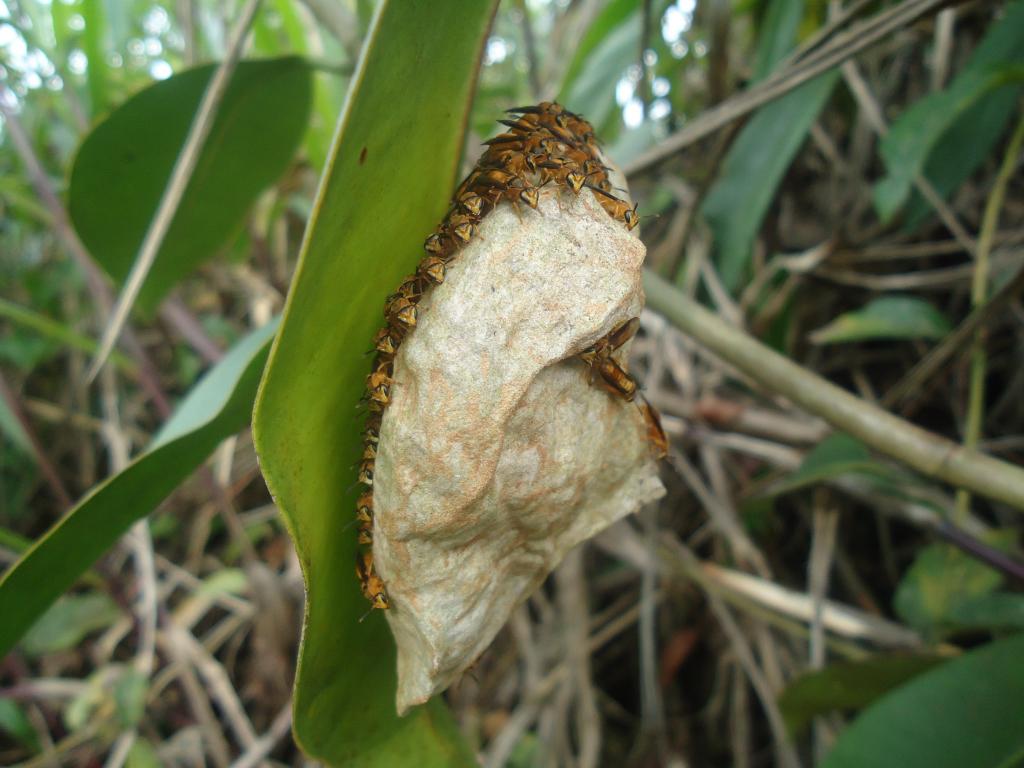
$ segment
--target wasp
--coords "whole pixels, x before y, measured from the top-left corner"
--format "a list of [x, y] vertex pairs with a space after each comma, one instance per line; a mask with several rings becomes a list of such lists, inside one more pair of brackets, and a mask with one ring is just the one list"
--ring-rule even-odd
[[374, 338], [374, 344], [375, 350], [384, 355], [394, 355], [397, 350], [398, 343], [387, 327], [382, 327], [376, 334]]
[[589, 379], [592, 384], [596, 381], [604, 388], [628, 401], [633, 400], [637, 391], [636, 383], [622, 367], [612, 358], [612, 354], [636, 334], [640, 324], [639, 318], [632, 318], [617, 325], [610, 333], [598, 340], [595, 344], [579, 353], [578, 357], [589, 367]]
[[661, 423], [660, 417], [657, 411], [641, 393], [638, 403], [638, 406], [643, 416], [646, 427], [648, 440], [654, 448], [656, 459], [664, 459], [668, 454], [669, 442]]
[[609, 357], [598, 362], [596, 368], [601, 378], [599, 383], [603, 388], [627, 401], [633, 401], [637, 392], [637, 383], [613, 358]]
[[623, 221], [626, 225], [628, 230], [632, 230], [639, 222], [639, 216], [637, 213], [637, 203], [630, 207], [628, 203], [613, 195], [605, 190], [595, 186], [587, 185], [589, 188], [598, 193], [598, 199], [605, 211], [615, 219]]
[[459, 241], [464, 245], [469, 243], [472, 237], [478, 233], [475, 218], [466, 215], [458, 214], [453, 216], [449, 217], [446, 227], [455, 237]]
[[374, 460], [368, 460], [364, 459], [360, 464], [358, 478], [359, 482], [370, 487], [373, 487], [374, 464]]
[[360, 583], [362, 594], [369, 601], [374, 609], [385, 610], [389, 609], [390, 605], [383, 582], [375, 572], [371, 552], [363, 552], [357, 554], [355, 571]]
[[446, 275], [446, 261], [436, 256], [430, 256], [421, 261], [416, 273], [421, 276], [425, 280], [435, 285], [439, 285], [444, 282]]
[[424, 242], [424, 249], [427, 253], [446, 260], [455, 249], [455, 244], [445, 231], [432, 233]]
[[368, 527], [361, 527], [358, 531], [357, 540], [360, 545], [365, 545], [372, 546], [373, 542], [372, 533], [372, 529]]
[[373, 492], [369, 491], [362, 494], [357, 501], [357, 513], [356, 518], [362, 524], [372, 524], [373, 514]]
[[387, 319], [392, 323], [402, 327], [407, 330], [415, 327], [418, 314], [416, 304], [408, 298], [399, 296], [395, 298], [387, 304], [385, 312]]
[[484, 212], [485, 200], [477, 194], [472, 192], [467, 192], [458, 198], [456, 207], [464, 211], [468, 214], [478, 219], [481, 218]]

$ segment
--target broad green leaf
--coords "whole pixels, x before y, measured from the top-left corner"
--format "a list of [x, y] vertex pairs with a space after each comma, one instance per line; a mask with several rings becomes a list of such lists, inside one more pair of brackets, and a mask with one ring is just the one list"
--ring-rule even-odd
[[1007, 6], [1000, 20], [994, 23], [963, 69], [945, 90], [926, 95], [899, 116], [879, 147], [889, 175], [875, 186], [874, 199], [876, 210], [883, 220], [889, 220], [906, 202], [916, 175], [925, 171], [943, 195], [950, 193], [984, 161], [1016, 108], [1019, 86], [1001, 87], [1019, 81], [1012, 68], [1024, 65], [1024, 2], [1018, 1]]
[[940, 339], [950, 332], [951, 324], [944, 314], [927, 301], [913, 296], [885, 296], [873, 300], [859, 310], [844, 313], [831, 322], [810, 334], [810, 340], [816, 344], [823, 344], [860, 341], [875, 339]]
[[87, 635], [99, 629], [106, 628], [120, 617], [121, 611], [109, 596], [98, 592], [79, 595], [67, 595], [58, 600], [35, 622], [22, 641], [22, 647], [27, 654], [37, 656], [68, 649], [76, 645]]
[[862, 709], [890, 690], [946, 660], [943, 656], [897, 654], [875, 656], [863, 660], [833, 664], [823, 669], [805, 673], [788, 684], [778, 701], [781, 712], [791, 733], [796, 733], [808, 725], [813, 718], [837, 710], [846, 711]]
[[[139, 308], [151, 310], [175, 283], [230, 242], [241, 227], [248, 209], [262, 190], [277, 180], [290, 164], [308, 123], [312, 75], [306, 61], [292, 56], [275, 59], [241, 62], [235, 71], [178, 210], [139, 297]], [[69, 210], [76, 229], [99, 264], [117, 281], [125, 280], [156, 209], [214, 67], [210, 65], [190, 70], [145, 88], [122, 104], [84, 139], [73, 164], [69, 192]]]
[[840, 735], [835, 747], [822, 764], [823, 768], [1017, 768], [1024, 759], [1024, 633], [985, 646], [927, 672], [888, 694], [867, 710]]
[[212, 452], [216, 445], [246, 424], [276, 323], [271, 323], [245, 337], [191, 390], [150, 448], [119, 473], [103, 481], [46, 533], [0, 578], [0, 657], [12, 647], [39, 616], [91, 566], [135, 521], [149, 513]]
[[702, 210], [713, 232], [716, 246], [716, 263], [724, 284], [733, 292], [740, 287], [748, 271], [754, 241], [779, 185], [817, 117], [827, 101], [838, 78], [838, 72], [833, 70], [808, 82], [758, 111], [743, 128], [724, 159], [721, 173], [711, 188]]
[[929, 637], [938, 637], [953, 623], [955, 612], [969, 602], [993, 592], [1002, 582], [1001, 574], [949, 544], [937, 543], [928, 546], [920, 552], [898, 586], [894, 599], [895, 612], [907, 623]]
[[315, 206], [286, 306], [283, 324], [262, 383], [254, 417], [254, 438], [264, 475], [294, 539], [307, 584], [306, 616], [295, 693], [294, 729], [297, 740], [310, 756], [340, 766], [416, 765], [420, 768], [475, 764], [441, 702], [434, 702], [399, 720], [395, 713], [395, 651], [384, 618], [376, 613], [359, 622], [367, 608], [354, 575], [356, 529], [352, 524], [356, 494], [354, 464], [360, 456], [361, 415], [357, 408], [369, 362], [364, 355], [381, 320], [384, 299], [423, 256], [422, 242], [446, 211], [456, 172], [477, 67], [495, 2], [382, 0], [366, 40]]

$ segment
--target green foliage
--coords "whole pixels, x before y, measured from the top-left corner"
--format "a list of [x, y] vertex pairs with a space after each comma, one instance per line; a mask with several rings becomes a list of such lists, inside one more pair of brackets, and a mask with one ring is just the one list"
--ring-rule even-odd
[[873, 300], [859, 310], [844, 313], [809, 336], [815, 344], [824, 344], [862, 341], [876, 339], [940, 339], [950, 332], [952, 326], [947, 317], [928, 301], [912, 296], [884, 296]]
[[985, 646], [927, 672], [880, 699], [841, 734], [834, 748], [823, 763], [822, 768], [962, 768], [1013, 768], [1024, 759], [1024, 684], [1024, 633]]
[[0, 733], [5, 733], [12, 739], [23, 745], [33, 752], [37, 752], [40, 746], [35, 730], [24, 711], [12, 698], [0, 698]]
[[150, 512], [208, 456], [220, 441], [237, 431], [247, 420], [275, 326], [271, 323], [247, 336], [193, 388], [147, 450], [119, 473], [103, 481], [27, 551], [0, 579], [0, 655], [6, 653], [31, 625], [135, 521]]
[[97, 592], [78, 595], [67, 595], [59, 599], [35, 622], [22, 641], [22, 649], [32, 657], [68, 649], [76, 645], [89, 633], [107, 627], [121, 616], [121, 611], [109, 596]]
[[888, 467], [875, 461], [867, 447], [859, 441], [844, 433], [835, 433], [830, 435], [807, 454], [799, 468], [783, 480], [770, 488], [771, 495], [780, 495], [838, 478], [848, 474], [854, 474], [882, 480], [889, 479], [892, 474]]
[[365, 44], [360, 66], [355, 75], [288, 298], [283, 324], [262, 384], [254, 419], [254, 437], [265, 477], [294, 538], [307, 583], [307, 609], [296, 689], [294, 726], [296, 737], [310, 755], [334, 764], [376, 766], [404, 765], [439, 766], [474, 764], [443, 705], [433, 703], [400, 720], [394, 710], [395, 658], [391, 636], [379, 613], [359, 622], [367, 608], [353, 573], [355, 547], [353, 465], [361, 454], [359, 403], [373, 333], [380, 323], [383, 299], [422, 256], [422, 241], [444, 214], [455, 175], [479, 57], [495, 3], [436, 2], [417, 4], [382, 0]]
[[[291, 162], [308, 123], [311, 93], [311, 73], [305, 61], [294, 56], [268, 60], [242, 62], [237, 66], [173, 222], [138, 299], [140, 308], [152, 310], [177, 281], [225, 246], [241, 227], [247, 211], [263, 189], [279, 178]], [[87, 136], [77, 153], [70, 178], [69, 209], [77, 231], [97, 262], [117, 281], [123, 281], [130, 270], [163, 193], [198, 106], [215, 66], [192, 69], [146, 88], [122, 104]]]
[[[817, 77], [759, 110], [742, 129], [727, 153], [720, 171], [701, 209], [714, 235], [717, 267], [725, 286], [734, 292], [740, 288], [748, 273], [754, 241], [788, 168], [829, 97], [839, 77], [839, 72], [833, 70]], [[767, 75], [791, 47], [803, 7], [803, 0], [788, 0], [771, 6], [760, 31], [755, 72], [761, 76]]]
[[779, 698], [779, 706], [790, 732], [796, 734], [810, 724], [812, 719], [835, 710], [848, 711], [863, 709], [887, 692], [946, 660], [942, 657], [934, 655], [895, 654], [875, 656], [862, 660], [833, 664], [823, 669], [805, 673], [789, 683]]
[[972, 601], [990, 594], [1002, 583], [1002, 575], [947, 543], [935, 543], [920, 552], [898, 587], [894, 601], [894, 609], [903, 620], [929, 637], [938, 637], [954, 622], [956, 613]]
[[[993, 25], [966, 65], [946, 89], [923, 97], [901, 115], [881, 143], [880, 152], [889, 174], [876, 185], [874, 192], [875, 207], [883, 221], [892, 218], [907, 201], [916, 175], [924, 173], [944, 196], [955, 189], [989, 156], [995, 142], [1002, 133], [1016, 106], [1020, 86], [1002, 87], [1021, 80], [1020, 68], [1024, 63], [1024, 2], [1017, 1], [1007, 8], [1001, 20]], [[922, 206], [919, 202], [915, 218], [920, 218]]]

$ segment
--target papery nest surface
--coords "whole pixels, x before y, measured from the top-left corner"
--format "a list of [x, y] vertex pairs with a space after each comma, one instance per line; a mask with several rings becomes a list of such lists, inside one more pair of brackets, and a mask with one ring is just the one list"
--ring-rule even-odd
[[[392, 604], [385, 614], [398, 644], [397, 707], [400, 713], [449, 686], [480, 655], [519, 603], [535, 590], [572, 547], [663, 494], [641, 410], [589, 382], [585, 366], [573, 356], [638, 314], [643, 304], [641, 273], [645, 250], [641, 242], [607, 214], [589, 189], [578, 194], [553, 188], [544, 190], [538, 210], [518, 210], [506, 204], [491, 212], [446, 278], [420, 303], [419, 322], [395, 356], [391, 402], [381, 423], [373, 490], [373, 560]], [[616, 355], [624, 360], [628, 344]]]

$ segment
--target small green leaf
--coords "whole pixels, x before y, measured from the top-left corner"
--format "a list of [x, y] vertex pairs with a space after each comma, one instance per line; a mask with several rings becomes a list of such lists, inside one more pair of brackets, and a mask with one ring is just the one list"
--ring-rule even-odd
[[852, 473], [887, 478], [891, 473], [888, 467], [873, 460], [870, 452], [864, 444], [844, 433], [834, 433], [809, 452], [797, 470], [768, 490], [769, 495], [779, 495], [824, 482]]
[[996, 571], [948, 544], [936, 542], [922, 550], [899, 584], [894, 599], [895, 612], [907, 623], [929, 637], [938, 637], [949, 627], [955, 612], [968, 602], [993, 592], [1002, 583], [1002, 576]]
[[927, 301], [911, 296], [885, 296], [873, 300], [859, 310], [844, 313], [831, 322], [810, 334], [810, 340], [816, 344], [824, 344], [881, 339], [940, 339], [950, 332], [951, 324], [944, 314]]
[[789, 683], [779, 698], [779, 706], [790, 732], [795, 734], [808, 725], [813, 718], [835, 710], [848, 711], [862, 709], [890, 690], [946, 660], [942, 656], [900, 654], [869, 657], [863, 660], [833, 664], [821, 670], [807, 672]]
[[265, 373], [254, 416], [254, 437], [263, 473], [295, 541], [307, 586], [306, 614], [295, 693], [294, 728], [297, 741], [310, 756], [338, 766], [416, 765], [422, 768], [476, 764], [443, 704], [437, 700], [400, 719], [395, 714], [396, 660], [392, 636], [379, 613], [358, 621], [368, 608], [355, 578], [354, 465], [361, 453], [361, 421], [357, 408], [369, 362], [364, 354], [381, 319], [383, 300], [423, 256], [422, 242], [445, 214], [456, 173], [479, 59], [496, 2], [381, 0], [350, 90], [287, 301], [283, 324]]
[[148, 678], [140, 672], [130, 668], [126, 668], [116, 681], [113, 693], [116, 717], [121, 728], [134, 728], [141, 719], [144, 712], [149, 683]]
[[874, 704], [840, 735], [835, 747], [822, 764], [824, 768], [1017, 768], [1024, 756], [1024, 633], [985, 646], [927, 672], [893, 691]]
[[134, 743], [129, 751], [125, 764], [127, 768], [162, 768], [163, 764], [151, 742], [140, 737]]
[[40, 747], [36, 733], [23, 709], [12, 699], [6, 698], [0, 698], [0, 733], [4, 733], [34, 753], [39, 751]]
[[[152, 310], [175, 283], [230, 242], [259, 193], [278, 179], [290, 163], [304, 134], [310, 110], [311, 76], [307, 62], [294, 56], [276, 59], [241, 62], [234, 73], [174, 219], [137, 302], [143, 310]], [[211, 65], [189, 70], [144, 89], [119, 106], [85, 138], [74, 161], [70, 179], [69, 210], [76, 229], [99, 264], [117, 281], [123, 281], [132, 266], [215, 66]]]
[[963, 69], [945, 90], [929, 94], [916, 102], [898, 118], [880, 144], [880, 152], [889, 174], [877, 184], [874, 193], [875, 209], [884, 221], [891, 219], [908, 198], [916, 175], [927, 170], [928, 178], [937, 182], [941, 194], [949, 194], [986, 159], [994, 143], [1002, 133], [1015, 108], [1019, 87], [1001, 88], [1017, 80], [1012, 69], [1024, 64], [1024, 1], [1007, 5], [1001, 18], [993, 24]]
[[22, 647], [29, 656], [38, 656], [67, 649], [76, 645], [88, 634], [107, 627], [120, 617], [121, 611], [108, 595], [97, 593], [79, 595], [68, 595], [58, 600], [34, 623], [23, 639]]
[[35, 455], [29, 436], [25, 430], [23, 425], [9, 405], [5, 397], [0, 396], [0, 435], [4, 436], [13, 446], [25, 456], [34, 459]]
[[0, 656], [6, 653], [41, 614], [89, 568], [133, 522], [149, 513], [212, 452], [218, 443], [238, 430], [247, 421], [276, 321], [246, 336], [191, 390], [149, 450], [132, 461], [123, 471], [103, 481], [46, 533], [0, 579]]

